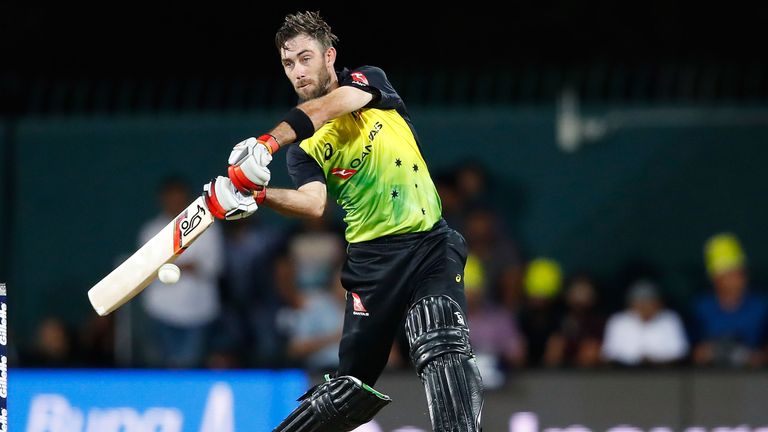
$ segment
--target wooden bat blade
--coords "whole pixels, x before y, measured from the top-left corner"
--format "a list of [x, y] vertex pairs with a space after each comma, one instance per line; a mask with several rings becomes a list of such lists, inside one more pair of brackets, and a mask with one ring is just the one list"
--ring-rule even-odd
[[172, 262], [214, 222], [214, 218], [207, 207], [203, 197], [199, 197], [157, 234], [121, 264], [88, 291], [88, 297], [93, 307], [99, 315], [103, 316], [108, 314], [124, 304], [139, 293], [156, 278], [158, 269], [165, 263]]

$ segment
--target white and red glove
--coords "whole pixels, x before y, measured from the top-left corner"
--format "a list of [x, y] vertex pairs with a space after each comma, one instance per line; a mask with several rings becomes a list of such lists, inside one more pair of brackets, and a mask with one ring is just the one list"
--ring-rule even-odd
[[271, 178], [271, 174], [267, 166], [272, 161], [272, 154], [279, 149], [279, 145], [274, 137], [266, 133], [258, 138], [249, 138], [235, 145], [229, 157], [228, 161], [229, 165], [228, 172], [229, 177], [237, 189], [244, 193], [250, 191], [259, 190], [266, 186]]
[[219, 175], [218, 177], [205, 185], [203, 194], [206, 204], [213, 215], [219, 219], [233, 220], [247, 217], [251, 215], [258, 209], [258, 205], [254, 197], [250, 192], [242, 193], [235, 187], [230, 179]]

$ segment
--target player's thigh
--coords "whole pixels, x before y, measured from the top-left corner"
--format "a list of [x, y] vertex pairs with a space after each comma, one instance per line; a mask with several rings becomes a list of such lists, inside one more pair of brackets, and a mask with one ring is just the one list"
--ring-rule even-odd
[[348, 292], [344, 323], [344, 328], [339, 350], [339, 375], [352, 375], [369, 385], [374, 385], [387, 363], [393, 342], [401, 325], [406, 306], [405, 302], [398, 306], [392, 304], [392, 309], [388, 312], [369, 297], [368, 301], [363, 304], [363, 308], [359, 307], [361, 302], [354, 298], [352, 294]]
[[430, 252], [432, 255], [428, 261], [428, 265], [424, 275], [417, 280], [411, 302], [415, 302], [424, 297], [445, 295], [457, 302], [466, 313], [466, 299], [464, 291], [464, 267], [467, 259], [468, 249], [466, 241], [462, 235], [456, 231], [451, 229], [443, 240], [440, 247], [433, 248]]
[[339, 375], [352, 375], [360, 379], [366, 384], [373, 385], [387, 362], [394, 338], [401, 326], [408, 306], [409, 294], [409, 283], [405, 273], [408, 259], [407, 250], [397, 251], [396, 245], [388, 248], [350, 248], [348, 259], [342, 272], [342, 284], [347, 291], [343, 332], [339, 353]]

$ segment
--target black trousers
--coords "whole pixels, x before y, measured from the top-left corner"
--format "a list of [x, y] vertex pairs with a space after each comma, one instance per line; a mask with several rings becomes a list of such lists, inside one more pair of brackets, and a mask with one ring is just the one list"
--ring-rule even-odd
[[406, 312], [413, 303], [426, 296], [445, 295], [456, 301], [461, 307], [466, 317], [466, 300], [464, 292], [463, 273], [467, 255], [467, 244], [463, 237], [441, 220], [428, 232], [392, 236], [348, 245], [347, 259], [342, 270], [341, 283], [347, 291], [343, 335], [340, 343], [338, 376], [351, 375], [373, 387], [387, 362], [394, 338], [403, 327]]

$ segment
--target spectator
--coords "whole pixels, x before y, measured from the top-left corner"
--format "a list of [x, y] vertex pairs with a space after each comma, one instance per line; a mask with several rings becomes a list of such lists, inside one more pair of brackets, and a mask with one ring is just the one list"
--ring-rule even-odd
[[456, 184], [456, 176], [452, 172], [435, 176], [434, 180], [437, 191], [441, 201], [442, 211], [443, 218], [447, 221], [449, 225], [459, 232], [464, 232], [464, 217], [462, 203]]
[[530, 262], [525, 274], [524, 285], [526, 296], [520, 317], [521, 327], [528, 344], [528, 358], [527, 363], [532, 366], [538, 366], [542, 365], [547, 343], [549, 339], [556, 331], [562, 315], [561, 308], [558, 297], [562, 282], [562, 274], [559, 264], [551, 259], [539, 258]]
[[[293, 360], [300, 366], [316, 372], [334, 369], [338, 366], [338, 352], [342, 329], [342, 319], [345, 307], [345, 292], [336, 273], [336, 280], [331, 289], [317, 289], [307, 292], [297, 289], [295, 284], [281, 284], [281, 294], [288, 306], [279, 313], [279, 321], [288, 338], [287, 354], [289, 358]], [[284, 261], [283, 265], [290, 265]], [[283, 271], [289, 270], [285, 267]]]
[[473, 255], [469, 254], [465, 268], [464, 281], [468, 307], [468, 317], [471, 343], [476, 354], [480, 357], [490, 357], [503, 368], [521, 367], [525, 362], [525, 344], [521, 333], [518, 328], [514, 314], [508, 310], [489, 301], [484, 293], [484, 272], [481, 261]]
[[597, 310], [597, 293], [594, 282], [588, 275], [578, 275], [572, 279], [565, 293], [566, 312], [557, 329], [548, 341], [544, 360], [546, 365], [552, 367], [564, 366], [579, 367], [593, 367], [600, 363], [600, 347], [605, 321], [603, 316]]
[[116, 365], [115, 352], [115, 314], [111, 314], [105, 317], [95, 317], [86, 321], [79, 332], [79, 350], [84, 360], [84, 365], [91, 367], [113, 367]]
[[456, 185], [457, 190], [464, 208], [472, 208], [472, 207], [489, 205], [491, 200], [489, 196], [488, 178], [488, 174], [483, 165], [475, 161], [472, 161], [458, 167], [455, 173]]
[[519, 301], [522, 282], [522, 266], [519, 253], [515, 244], [503, 234], [499, 227], [499, 222], [497, 214], [487, 207], [476, 207], [467, 214], [465, 234], [470, 252], [479, 259], [484, 269], [486, 289], [486, 296], [495, 301], [503, 300], [513, 310], [512, 304]]
[[26, 355], [25, 365], [31, 367], [57, 368], [70, 367], [74, 366], [75, 362], [73, 356], [74, 351], [73, 344], [73, 340], [69, 331], [61, 319], [54, 317], [48, 317], [40, 322], [36, 332], [35, 344], [31, 351]]
[[628, 310], [611, 315], [606, 328], [602, 352], [603, 357], [606, 361], [628, 366], [669, 364], [682, 360], [687, 354], [689, 348], [682, 322], [676, 313], [664, 308], [655, 285], [647, 280], [640, 280], [631, 286], [627, 296]]
[[[202, 366], [210, 325], [219, 316], [220, 306], [217, 279], [223, 262], [222, 237], [219, 224], [214, 224], [196, 240], [194, 246], [186, 250], [175, 262], [181, 268], [181, 277], [176, 284], [166, 285], [156, 281], [149, 285], [142, 295], [142, 303], [148, 317], [149, 327], [147, 359], [152, 366], [181, 368]], [[143, 226], [139, 236], [139, 243], [144, 244], [185, 208], [191, 200], [186, 185], [175, 177], [163, 183], [159, 195], [162, 212]]]
[[277, 312], [281, 304], [277, 291], [274, 271], [264, 271], [278, 268], [277, 261], [284, 256], [285, 240], [283, 233], [270, 224], [261, 223], [259, 213], [247, 219], [228, 222], [225, 227], [229, 228], [226, 236], [225, 269], [222, 286], [223, 308], [219, 323], [224, 340], [219, 340], [213, 350], [225, 353], [229, 357], [239, 357], [247, 366], [262, 367], [276, 367], [281, 364], [284, 341], [276, 326]]
[[[320, 371], [334, 368], [338, 362], [338, 344], [340, 340], [341, 321], [338, 317], [344, 314], [344, 291], [341, 287], [338, 274], [344, 249], [344, 245], [340, 234], [331, 230], [326, 218], [302, 219], [300, 228], [288, 239], [286, 251], [277, 262], [276, 287], [284, 306], [278, 313], [278, 328], [285, 338], [285, 352], [288, 361], [314, 371]], [[337, 290], [332, 289], [338, 285]]]
[[714, 287], [714, 292], [703, 295], [695, 302], [694, 315], [696, 324], [695, 333], [697, 341], [694, 351], [693, 361], [699, 365], [741, 366], [745, 365], [758, 366], [764, 362], [759, 348], [763, 345], [765, 328], [768, 323], [768, 304], [764, 297], [750, 292], [745, 264], [746, 258], [738, 239], [732, 234], [724, 233], [713, 236], [706, 242], [704, 251], [706, 267]]
[[302, 225], [299, 231], [290, 239], [288, 249], [295, 271], [295, 282], [298, 289], [303, 292], [309, 292], [317, 290], [327, 290], [332, 283], [332, 279], [341, 266], [344, 250], [344, 245], [340, 234], [330, 230], [326, 218], [313, 218], [311, 219], [302, 219]]

